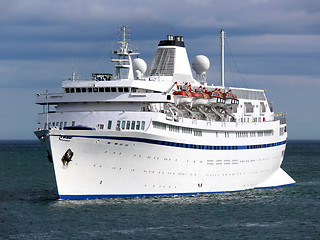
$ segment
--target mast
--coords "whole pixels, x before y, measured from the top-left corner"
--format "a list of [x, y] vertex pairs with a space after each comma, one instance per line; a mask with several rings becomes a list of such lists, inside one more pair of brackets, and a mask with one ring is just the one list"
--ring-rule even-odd
[[[123, 26], [118, 30], [120, 30], [119, 35], [119, 46], [118, 50], [114, 51], [113, 52], [114, 55], [117, 55], [117, 58], [112, 58], [111, 60], [112, 62], [116, 62], [116, 71], [115, 78], [118, 79], [124, 78], [133, 79], [134, 75], [133, 76], [133, 71], [131, 55], [137, 55], [140, 53], [132, 51], [129, 47], [129, 38], [126, 37], [129, 36], [129, 32], [128, 34], [129, 29], [127, 27]], [[121, 74], [123, 72], [126, 74]]]
[[220, 32], [221, 38], [221, 86], [224, 87], [224, 37], [225, 33], [222, 28]]

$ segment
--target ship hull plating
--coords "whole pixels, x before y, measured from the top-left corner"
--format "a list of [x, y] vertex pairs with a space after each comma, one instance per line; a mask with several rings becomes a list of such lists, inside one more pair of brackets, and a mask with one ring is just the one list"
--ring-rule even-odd
[[[223, 146], [217, 141], [211, 141], [203, 145], [186, 143], [183, 139], [162, 138], [149, 134], [128, 135], [121, 132], [115, 132], [107, 134], [96, 131], [74, 131], [53, 130], [35, 132], [38, 137], [42, 136], [52, 155], [59, 195], [61, 199], [85, 199], [100, 198], [184, 195], [190, 195], [238, 191], [256, 188], [269, 188], [293, 184], [296, 182], [280, 168], [286, 145], [286, 140], [282, 139], [257, 145], [243, 145], [236, 144]], [[72, 151], [72, 157], [67, 164], [62, 160], [68, 151]]]

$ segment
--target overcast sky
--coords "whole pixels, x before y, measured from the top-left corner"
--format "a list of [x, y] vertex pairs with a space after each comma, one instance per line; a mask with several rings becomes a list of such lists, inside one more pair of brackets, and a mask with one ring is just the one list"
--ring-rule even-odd
[[118, 27], [125, 25], [131, 29], [131, 43], [134, 48], [138, 48], [141, 57], [149, 64], [155, 52], [159, 40], [165, 39], [168, 34], [184, 36], [190, 62], [197, 54], [205, 54], [210, 60], [211, 66], [206, 76], [209, 84], [219, 84], [220, 68], [220, 45], [219, 32], [222, 27], [226, 33], [226, 85], [231, 86], [267, 89], [268, 100], [272, 101], [276, 112], [288, 112], [288, 129], [289, 139], [320, 139], [320, 9], [320, 0], [314, 0], [167, 0], [156, 1], [146, 0], [111, 0], [0, 0], [0, 139], [35, 139], [33, 131], [37, 129], [37, 113], [42, 111], [41, 106], [34, 105], [36, 92], [44, 93], [47, 89], [51, 92], [61, 92], [61, 80], [71, 76], [74, 67], [79, 77], [88, 79], [92, 72], [114, 72], [110, 58], [110, 53], [116, 45]]

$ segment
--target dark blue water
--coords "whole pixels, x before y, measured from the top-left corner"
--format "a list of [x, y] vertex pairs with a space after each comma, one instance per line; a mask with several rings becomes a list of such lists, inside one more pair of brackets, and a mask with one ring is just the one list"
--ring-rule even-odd
[[36, 141], [0, 141], [0, 239], [320, 239], [320, 141], [289, 141], [283, 167], [297, 182], [297, 185], [273, 189], [263, 189], [229, 193], [189, 197], [170, 197], [69, 201], [59, 201], [57, 193], [52, 165], [47, 161], [45, 149]]

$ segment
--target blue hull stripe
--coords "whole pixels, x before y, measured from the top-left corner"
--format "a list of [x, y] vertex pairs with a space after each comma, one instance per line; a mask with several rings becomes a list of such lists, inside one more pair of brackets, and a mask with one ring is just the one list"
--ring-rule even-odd
[[[235, 190], [233, 191], [226, 191], [208, 192], [204, 192], [184, 193], [174, 193], [154, 194], [123, 194], [107, 195], [109, 194], [103, 195], [61, 195], [59, 196], [61, 200], [82, 200], [93, 199], [114, 198], [126, 198], [147, 197], [151, 197], [172, 196], [187, 196], [202, 195], [220, 193], [227, 193], [243, 191], [245, 190]], [[269, 189], [288, 186], [297, 184], [295, 183], [291, 183], [293, 184], [288, 184], [276, 186], [258, 188], [255, 189]], [[247, 190], [249, 189], [244, 189]]]
[[[286, 140], [278, 142], [266, 144], [249, 145], [235, 146], [219, 146], [205, 145], [189, 144], [181, 143], [166, 141], [156, 140], [143, 138], [129, 137], [105, 136], [93, 136], [71, 135], [62, 135], [62, 136], [70, 138], [76, 137], [79, 138], [85, 138], [102, 139], [119, 140], [135, 142], [140, 142], [150, 144], [160, 145], [173, 147], [186, 148], [192, 149], [213, 150], [237, 150], [254, 149], [258, 149], [274, 147], [284, 145], [288, 142]], [[61, 136], [59, 135], [50, 135], [53, 136]]]

